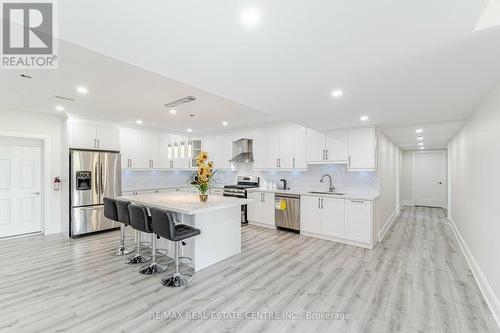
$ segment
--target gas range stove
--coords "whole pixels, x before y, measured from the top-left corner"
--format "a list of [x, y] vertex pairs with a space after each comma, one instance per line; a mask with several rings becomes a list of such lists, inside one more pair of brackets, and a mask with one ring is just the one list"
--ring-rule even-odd
[[[228, 197], [247, 198], [247, 189], [259, 187], [259, 177], [247, 176], [237, 176], [237, 185], [225, 185], [224, 187], [223, 196]], [[245, 224], [248, 223], [247, 216], [247, 206], [242, 204], [241, 209], [241, 223]]]
[[224, 185], [224, 196], [234, 196], [247, 198], [246, 192], [246, 189], [259, 187], [259, 177], [245, 176], [237, 176], [237, 185]]

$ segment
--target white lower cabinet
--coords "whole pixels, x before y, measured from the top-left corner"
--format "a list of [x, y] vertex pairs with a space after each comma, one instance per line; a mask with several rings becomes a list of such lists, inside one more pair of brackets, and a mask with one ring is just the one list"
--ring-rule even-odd
[[353, 241], [362, 242], [371, 242], [371, 234], [372, 214], [371, 203], [370, 201], [356, 200], [351, 200], [347, 199], [345, 207], [346, 207], [346, 238]]
[[301, 233], [306, 235], [335, 241], [342, 242], [369, 248], [373, 247], [371, 236], [372, 232], [372, 205], [371, 201], [331, 198], [308, 196], [301, 196]]
[[249, 222], [273, 228], [275, 228], [275, 211], [274, 200], [275, 198], [274, 193], [256, 192], [248, 192], [247, 198], [255, 200], [255, 201], [247, 205], [247, 210], [248, 218]]

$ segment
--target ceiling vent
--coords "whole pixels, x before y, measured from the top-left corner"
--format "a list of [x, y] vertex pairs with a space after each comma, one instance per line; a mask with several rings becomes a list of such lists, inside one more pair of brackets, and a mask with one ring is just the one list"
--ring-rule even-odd
[[193, 96], [188, 96], [165, 104], [165, 107], [170, 108], [174, 108], [180, 105], [191, 102], [196, 100], [197, 99]]

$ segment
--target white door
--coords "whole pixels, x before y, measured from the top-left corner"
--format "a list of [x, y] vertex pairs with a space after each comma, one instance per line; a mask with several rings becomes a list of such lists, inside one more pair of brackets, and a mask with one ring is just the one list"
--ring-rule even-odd
[[330, 131], [326, 133], [326, 150], [327, 148], [326, 156], [327, 160], [337, 162], [347, 161], [348, 157], [347, 156], [347, 130], [344, 129], [340, 130]]
[[10, 139], [0, 139], [0, 237], [4, 237], [37, 232], [41, 231], [41, 159], [41, 143], [34, 140]]
[[292, 125], [287, 125], [279, 128], [279, 168], [288, 169], [293, 168], [293, 157], [294, 131]]
[[322, 212], [320, 202], [321, 198], [309, 196], [301, 196], [300, 202], [301, 206], [300, 213], [301, 216], [300, 221], [300, 227], [301, 231], [314, 233], [321, 234], [322, 225]]
[[413, 180], [415, 204], [425, 206], [441, 207], [446, 208], [446, 151], [431, 151], [427, 152], [414, 152]]
[[320, 162], [325, 160], [325, 134], [311, 129], [307, 129], [306, 145], [307, 149], [306, 157], [308, 162]]
[[120, 145], [121, 163], [122, 169], [126, 169], [130, 167], [130, 134], [131, 130], [128, 128], [120, 128]]
[[327, 198], [322, 198], [322, 232], [326, 235], [338, 238], [345, 238], [345, 199]]
[[376, 169], [375, 134], [375, 128], [357, 128], [348, 130], [348, 152], [349, 156], [348, 167], [350, 169]]
[[280, 131], [278, 127], [275, 127], [266, 129], [266, 134], [265, 139], [266, 137], [267, 155], [267, 159], [266, 168], [278, 168], [280, 148]]
[[275, 197], [274, 193], [263, 193], [264, 195], [263, 194], [264, 201], [262, 207], [262, 223], [271, 226], [275, 226]]
[[97, 136], [98, 142], [98, 148], [102, 150], [119, 150], [120, 140], [119, 127], [115, 125], [103, 123], [98, 123], [96, 129]]
[[247, 216], [249, 221], [254, 222], [262, 223], [263, 216], [262, 214], [263, 198], [263, 194], [265, 193], [259, 192], [248, 192], [247, 197], [249, 199], [253, 199], [254, 201], [248, 204], [247, 207]]
[[70, 119], [70, 148], [97, 149], [97, 133], [96, 124], [93, 122], [77, 119]]
[[293, 147], [294, 157], [293, 164], [293, 168], [298, 168], [305, 169], [307, 168], [306, 159], [306, 128], [298, 125], [294, 125], [294, 131], [293, 136], [294, 142]]
[[371, 204], [369, 201], [357, 200], [353, 200], [347, 199], [345, 202], [345, 215], [346, 235], [346, 239], [360, 242], [369, 243], [371, 239]]

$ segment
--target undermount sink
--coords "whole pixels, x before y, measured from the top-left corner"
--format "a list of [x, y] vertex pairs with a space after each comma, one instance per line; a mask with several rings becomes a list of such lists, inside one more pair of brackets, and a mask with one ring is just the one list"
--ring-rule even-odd
[[314, 194], [318, 194], [335, 195], [344, 195], [347, 193], [333, 192], [326, 192], [316, 191], [312, 191], [308, 193]]

